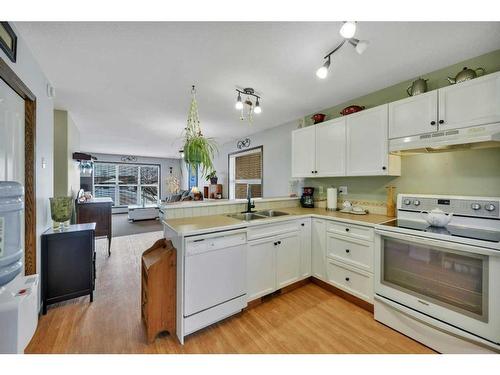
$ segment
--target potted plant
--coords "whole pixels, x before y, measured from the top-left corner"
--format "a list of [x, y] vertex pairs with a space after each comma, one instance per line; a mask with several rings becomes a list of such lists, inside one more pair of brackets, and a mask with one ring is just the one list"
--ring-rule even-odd
[[216, 171], [214, 170], [206, 176], [206, 180], [209, 181], [210, 179], [210, 183], [213, 185], [216, 185], [218, 181], [218, 176], [217, 178]]
[[189, 164], [192, 169], [199, 167], [202, 174], [204, 177], [210, 171], [214, 171], [212, 159], [217, 151], [217, 146], [213, 138], [208, 138], [202, 135], [199, 118], [197, 103], [195, 96], [196, 91], [194, 86], [192, 86], [192, 100], [189, 112], [185, 136], [185, 141], [183, 149], [184, 153], [184, 158], [187, 164]]

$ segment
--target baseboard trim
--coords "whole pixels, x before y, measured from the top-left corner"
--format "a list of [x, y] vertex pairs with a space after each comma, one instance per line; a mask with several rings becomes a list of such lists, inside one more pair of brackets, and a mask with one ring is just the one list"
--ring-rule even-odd
[[374, 312], [374, 305], [368, 302], [346, 292], [334, 286], [314, 277], [310, 277], [310, 281], [315, 284], [331, 292], [356, 305], [373, 314]]
[[311, 276], [305, 279], [300, 280], [274, 292], [251, 301], [247, 305], [242, 311], [247, 311], [275, 297], [289, 292], [311, 283], [313, 283], [326, 290], [341, 297], [342, 298], [356, 305], [373, 314], [374, 312], [374, 305], [342, 290], [321, 280]]

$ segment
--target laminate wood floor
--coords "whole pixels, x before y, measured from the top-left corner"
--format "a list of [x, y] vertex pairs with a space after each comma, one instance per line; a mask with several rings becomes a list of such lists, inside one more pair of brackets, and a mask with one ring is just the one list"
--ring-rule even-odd
[[258, 306], [198, 332], [188, 337], [183, 347], [170, 335], [157, 338], [153, 344], [147, 344], [144, 330], [140, 317], [140, 254], [162, 236], [161, 232], [148, 233], [114, 238], [112, 244], [112, 256], [108, 259], [105, 240], [97, 240], [97, 280], [94, 302], [90, 304], [87, 296], [49, 307], [48, 313], [40, 318], [37, 330], [25, 353], [434, 353], [430, 349], [375, 321], [372, 314], [318, 286], [311, 283], [285, 294], [272, 298]]

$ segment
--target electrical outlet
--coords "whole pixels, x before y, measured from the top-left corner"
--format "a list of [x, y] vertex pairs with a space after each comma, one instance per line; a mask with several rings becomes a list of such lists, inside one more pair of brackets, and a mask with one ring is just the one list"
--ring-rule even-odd
[[348, 191], [347, 186], [340, 186], [338, 190], [340, 195], [347, 195], [348, 193]]

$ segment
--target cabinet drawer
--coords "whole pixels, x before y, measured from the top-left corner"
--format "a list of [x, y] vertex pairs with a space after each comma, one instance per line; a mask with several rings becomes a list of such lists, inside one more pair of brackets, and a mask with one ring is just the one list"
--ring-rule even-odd
[[350, 237], [370, 241], [372, 241], [374, 236], [373, 229], [374, 228], [361, 226], [358, 225], [339, 222], [329, 222], [327, 225], [327, 232], [339, 234]]
[[336, 235], [329, 234], [327, 240], [327, 256], [334, 259], [342, 261], [363, 269], [372, 273], [373, 265], [373, 246], [372, 242], [364, 241], [346, 237], [346, 239]]
[[373, 302], [373, 277], [370, 273], [354, 270], [348, 266], [339, 262], [329, 259], [327, 266], [327, 274], [328, 282], [337, 287], [357, 297], [369, 302]]
[[283, 222], [276, 224], [261, 225], [248, 228], [247, 237], [249, 241], [261, 238], [269, 237], [273, 236], [287, 233], [300, 230], [300, 222], [296, 220], [292, 221]]

